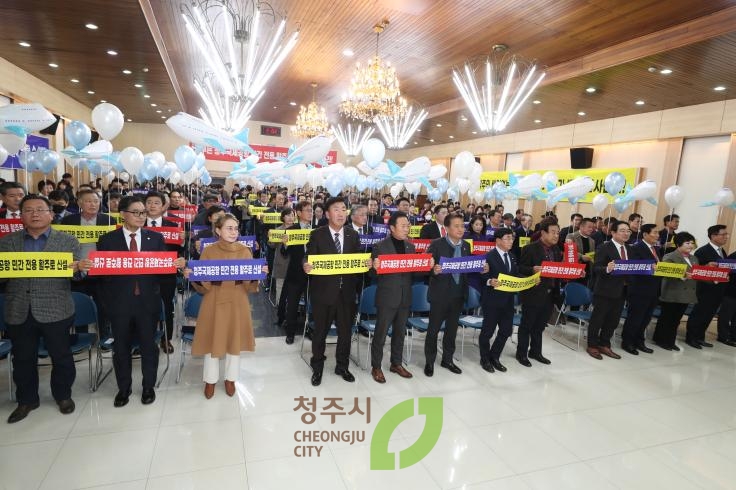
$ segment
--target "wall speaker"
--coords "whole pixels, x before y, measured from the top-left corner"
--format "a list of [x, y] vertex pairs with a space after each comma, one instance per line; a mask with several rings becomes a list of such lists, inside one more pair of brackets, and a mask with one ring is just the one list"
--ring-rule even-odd
[[570, 148], [570, 163], [572, 169], [586, 169], [592, 167], [593, 153], [594, 149], [586, 147], [581, 147], [579, 148]]

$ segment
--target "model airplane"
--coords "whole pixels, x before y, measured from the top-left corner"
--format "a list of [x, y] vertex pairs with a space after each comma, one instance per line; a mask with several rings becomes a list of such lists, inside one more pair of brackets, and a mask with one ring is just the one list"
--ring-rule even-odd
[[543, 184], [541, 174], [535, 173], [519, 178], [516, 174], [510, 173], [509, 176], [509, 186], [506, 193], [515, 197], [532, 197], [538, 199], [544, 199], [544, 194], [541, 190]]
[[318, 135], [308, 140], [298, 148], [290, 147], [286, 158], [279, 157], [278, 160], [286, 163], [284, 168], [288, 168], [301, 163], [307, 164], [316, 163], [322, 165], [326, 164], [324, 160], [330, 150], [334, 137], [330, 137], [322, 135]]
[[633, 188], [628, 188], [623, 196], [616, 197], [614, 203], [625, 203], [640, 200], [644, 200], [656, 206], [658, 201], [653, 197], [657, 191], [657, 185], [655, 181], [651, 180], [646, 180]]
[[548, 207], [552, 207], [560, 201], [566, 198], [571, 204], [575, 204], [595, 187], [595, 183], [590, 177], [584, 176], [580, 176], [561, 186], [557, 187], [551, 182], [547, 182], [547, 191], [546, 198]]
[[75, 158], [83, 158], [92, 160], [99, 159], [108, 159], [113, 151], [113, 146], [108, 140], [98, 140], [85, 147], [81, 150], [77, 151], [70, 147], [60, 152], [66, 155]]
[[35, 103], [29, 104], [10, 104], [0, 108], [0, 129], [4, 132], [15, 134], [16, 136], [23, 137], [32, 132], [39, 131], [48, 127], [56, 122], [56, 118], [40, 104]]
[[169, 118], [166, 122], [167, 126], [176, 134], [181, 137], [200, 147], [209, 146], [213, 147], [222, 152], [229, 150], [239, 150], [253, 154], [256, 153], [248, 144], [248, 137], [249, 131], [247, 128], [236, 134], [232, 135], [208, 125], [204, 120], [181, 112]]

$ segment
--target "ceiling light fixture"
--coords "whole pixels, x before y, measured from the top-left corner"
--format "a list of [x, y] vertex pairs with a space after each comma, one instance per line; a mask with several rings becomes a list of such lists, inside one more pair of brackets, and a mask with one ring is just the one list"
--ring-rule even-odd
[[585, 116], [586, 114], [585, 112], [581, 111], [577, 113], [579, 117], [580, 116]]
[[384, 62], [379, 56], [378, 48], [380, 35], [390, 23], [386, 18], [373, 27], [376, 37], [376, 49], [375, 54], [364, 68], [358, 61], [355, 68], [348, 93], [344, 95], [339, 109], [341, 113], [348, 117], [370, 123], [378, 116], [386, 116], [390, 117], [403, 116], [407, 109], [405, 100], [400, 95], [399, 81], [395, 70], [389, 62]]
[[71, 79], [70, 81], [73, 83], [79, 83], [79, 80], [75, 78]]
[[597, 89], [596, 88], [591, 86], [592, 87], [587, 87], [586, 90], [587, 93], [595, 93]]
[[423, 108], [413, 105], [407, 105], [403, 112], [399, 111], [392, 115], [379, 115], [373, 120], [376, 126], [382, 134], [388, 148], [397, 149], [403, 148], [411, 137], [428, 116], [427, 111]]
[[311, 84], [313, 92], [312, 102], [306, 107], [302, 105], [296, 120], [296, 125], [293, 132], [296, 137], [307, 139], [320, 135], [327, 135], [330, 131], [329, 123], [327, 119], [325, 108], [317, 105], [316, 100], [316, 93], [317, 83], [313, 82]]
[[354, 56], [354, 51], [351, 49], [344, 49], [342, 52], [343, 55], [347, 57], [351, 57]]
[[714, 91], [725, 91], [727, 87], [720, 85], [713, 88]]
[[291, 101], [290, 100], [289, 105], [294, 106], [298, 105], [297, 104], [295, 101]]
[[148, 94], [144, 94], [143, 97], [148, 99], [148, 98], [152, 97]]
[[635, 103], [635, 104], [640, 106], [645, 104], [645, 101], [641, 100], [637, 100]]
[[58, 64], [54, 63], [49, 63], [48, 66], [52, 68], [58, 68], [59, 66]]
[[[496, 132], [504, 130], [507, 125], [523, 104], [545, 77], [545, 72], [537, 69], [537, 65], [532, 62], [527, 62], [518, 57], [507, 53], [507, 45], [499, 44], [493, 46], [491, 54], [480, 61], [467, 61], [462, 68], [456, 67], [453, 71], [453, 80], [480, 129], [486, 132]], [[480, 85], [476, 80], [477, 72], [482, 72], [484, 75]]]
[[667, 68], [659, 70], [660, 74], [667, 75], [672, 73], [673, 71], [672, 69]]
[[138, 88], [142, 88], [142, 84], [137, 83], [133, 85], [135, 86], [133, 87]]
[[122, 72], [123, 74], [128, 75], [132, 74], [132, 71], [128, 69], [123, 69]]
[[532, 103], [536, 105], [539, 104], [541, 104], [541, 101], [539, 100], [533, 100]]
[[448, 139], [454, 139], [454, 136], [452, 135], [447, 136], [450, 138]]
[[132, 119], [131, 118], [127, 118], [127, 122], [132, 122]]
[[199, 108], [199, 115], [211, 125], [231, 133], [239, 132], [249, 120], [253, 109], [264, 93], [266, 85], [295, 45], [299, 34], [298, 29], [286, 38], [286, 18], [278, 14], [268, 2], [256, 0], [196, 0], [182, 2], [181, 8], [187, 29], [207, 66], [207, 71], [195, 77], [194, 85], [205, 106]]
[[98, 26], [96, 24], [92, 23], [88, 23], [84, 26], [88, 29], [93, 30], [97, 30], [98, 28]]
[[331, 126], [331, 128], [338, 142], [345, 153], [349, 156], [355, 156], [360, 154], [362, 147], [366, 140], [370, 138], [374, 132], [374, 128], [365, 126], [360, 123], [353, 125], [353, 123], [348, 123], [344, 125], [340, 124]]
[[31, 44], [27, 42], [23, 41], [22, 41], [18, 43], [18, 44], [23, 47], [31, 47]]
[[473, 135], [477, 134], [477, 131], [472, 131], [472, 134], [475, 134]]
[[433, 143], [436, 141], [433, 139], [428, 140], [432, 143]]
[[113, 56], [117, 56], [118, 54], [118, 52], [114, 50], [109, 50], [108, 49], [107, 54]]
[[91, 95], [95, 94], [95, 92], [91, 90], [88, 90], [87, 93]]
[[536, 124], [538, 124], [542, 122], [540, 119], [535, 119], [533, 122]]
[[442, 124], [440, 123], [436, 123], [436, 127], [442, 127]]
[[154, 103], [149, 104], [152, 106], [150, 107], [157, 107], [157, 105], [158, 104]]

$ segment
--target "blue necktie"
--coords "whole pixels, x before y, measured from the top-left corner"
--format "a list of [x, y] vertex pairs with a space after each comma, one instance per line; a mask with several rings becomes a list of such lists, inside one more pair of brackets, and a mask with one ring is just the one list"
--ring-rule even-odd
[[509, 272], [510, 274], [511, 270], [511, 266], [509, 260], [508, 253], [505, 252], [504, 255], [504, 262], [508, 273]]

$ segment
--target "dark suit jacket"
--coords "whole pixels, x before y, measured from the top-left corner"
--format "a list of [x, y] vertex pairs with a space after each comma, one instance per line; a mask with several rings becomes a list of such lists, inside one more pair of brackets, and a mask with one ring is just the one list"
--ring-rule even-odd
[[439, 227], [440, 225], [434, 221], [425, 224], [420, 231], [420, 239], [436, 239], [441, 237], [441, 233]]
[[[629, 276], [621, 275], [613, 275], [606, 272], [607, 264], [613, 260], [622, 260], [616, 246], [613, 241], [606, 241], [596, 249], [595, 258], [593, 269], [595, 276], [594, 294], [600, 296], [610, 298], [621, 298], [627, 281]], [[632, 259], [630, 246], [624, 244], [627, 254], [627, 258]]]
[[[429, 279], [428, 298], [428, 302], [442, 302], [448, 299], [448, 291], [452, 288], [451, 281], [453, 281], [452, 274], [438, 274], [430, 273]], [[441, 256], [450, 258], [454, 257], [454, 249], [445, 237], [435, 239], [431, 242], [427, 252], [433, 256], [435, 264], [439, 265]], [[463, 293], [463, 298], [467, 300], [468, 288], [467, 274], [460, 274], [460, 283]], [[462, 240], [461, 256], [467, 256], [471, 255], [470, 245], [466, 241]]]
[[[661, 284], [661, 278], [657, 276], [635, 275], [631, 275], [628, 280], [628, 284], [627, 293], [629, 297], [639, 297], [654, 298], [659, 295]], [[655, 260], [647, 244], [642, 240], [629, 248], [630, 252], [630, 260]], [[661, 261], [661, 248], [659, 251], [655, 246], [655, 251], [658, 257]]]
[[525, 231], [523, 227], [519, 226], [514, 229], [514, 236], [515, 236], [511, 251], [518, 260], [521, 255], [520, 237], [531, 237], [533, 234], [533, 230], [529, 229]]
[[[341, 301], [354, 301], [357, 281], [361, 280], [362, 274], [345, 274], [341, 275], [314, 275], [310, 277], [309, 286], [310, 298], [313, 304], [334, 305]], [[337, 254], [334, 239], [328, 226], [324, 226], [313, 231], [307, 246], [306, 255]], [[342, 245], [342, 253], [361, 253], [359, 234], [349, 226], [344, 226], [344, 237]]]
[[[727, 282], [715, 284], [709, 281], [697, 281], [696, 293], [699, 299], [707, 295], [716, 295], [721, 297], [725, 294], [728, 284]], [[708, 265], [709, 262], [716, 262], [728, 256], [722, 248], [721, 249], [722, 257], [720, 257], [709, 242], [695, 250], [694, 254], [698, 259], [699, 264], [704, 265]]]
[[502, 258], [502, 251], [494, 249], [487, 253], [485, 257], [489, 268], [489, 272], [481, 275], [482, 279], [482, 286], [481, 297], [483, 305], [495, 307], [513, 307], [515, 293], [498, 291], [486, 284], [489, 279], [497, 278], [499, 274], [504, 274], [519, 277], [519, 268], [516, 259], [510, 250], [508, 253], [511, 269], [508, 270]]
[[[107, 214], [99, 213], [96, 219], [96, 225], [99, 226], [116, 225], [117, 221], [113, 218]], [[81, 213], [66, 215], [61, 221], [61, 225], [81, 225]]]
[[[10, 219], [8, 216], [8, 212], [7, 208], [3, 208], [1, 209], [0, 210], [0, 219]], [[18, 219], [20, 219], [19, 217]]]
[[[562, 262], [562, 253], [558, 245], [556, 245], [550, 248], [551, 257], [546, 257], [544, 246], [541, 241], [536, 241], [531, 243], [522, 249], [519, 264], [519, 271], [522, 276], [529, 276], [534, 274], [533, 266], [539, 266], [545, 261]], [[542, 306], [551, 301], [555, 302], [559, 296], [559, 291], [560, 283], [559, 279], [549, 278], [541, 278], [539, 285], [520, 292], [520, 300], [522, 304], [533, 306]]]
[[[306, 283], [308, 278], [303, 269], [303, 261], [305, 254], [305, 245], [297, 245], [285, 246], [281, 243], [279, 246], [279, 251], [283, 257], [288, 257], [288, 264], [285, 279], [290, 282]], [[286, 229], [294, 229], [298, 230], [302, 228], [299, 223], [296, 223]]]
[[[371, 274], [377, 286], [375, 303], [377, 308], [410, 308], [412, 300], [412, 291], [413, 273], [383, 274], [375, 274], [374, 269], [371, 269]], [[372, 251], [372, 258], [374, 259], [380, 255], [388, 255], [397, 253], [390, 235], [383, 240], [374, 245]], [[415, 253], [415, 246], [406, 240], [406, 253], [411, 254]]]
[[[123, 275], [119, 276], [102, 276], [102, 291], [104, 300], [110, 314], [128, 315], [133, 307], [135, 285], [137, 281], [146, 311], [156, 314], [160, 311], [161, 304], [160, 291], [161, 276], [155, 275]], [[100, 237], [97, 246], [97, 251], [129, 251], [123, 232], [123, 228], [119, 228]], [[140, 230], [140, 237], [136, 236], [138, 240], [139, 251], [166, 251], [164, 239], [161, 234], [144, 228]]]

